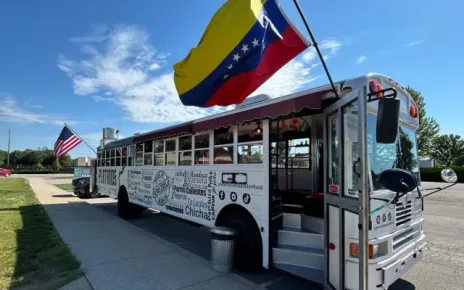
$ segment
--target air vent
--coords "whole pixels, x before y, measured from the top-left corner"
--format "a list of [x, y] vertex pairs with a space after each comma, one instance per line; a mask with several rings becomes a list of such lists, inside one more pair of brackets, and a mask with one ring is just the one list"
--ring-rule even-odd
[[411, 201], [407, 201], [406, 203], [402, 202], [396, 203], [396, 225], [399, 226], [411, 221], [412, 215], [412, 206]]

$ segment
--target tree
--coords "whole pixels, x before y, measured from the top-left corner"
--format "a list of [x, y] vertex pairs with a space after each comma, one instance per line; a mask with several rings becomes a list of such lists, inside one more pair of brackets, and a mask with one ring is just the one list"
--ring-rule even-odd
[[53, 164], [53, 168], [55, 171], [59, 171], [62, 167], [59, 161], [57, 160], [55, 160]]
[[427, 117], [425, 108], [426, 104], [424, 98], [421, 94], [421, 92], [417, 91], [412, 88], [408, 86], [406, 89], [416, 103], [419, 113], [419, 128], [417, 131], [417, 137], [419, 156], [428, 156], [432, 147], [432, 142], [438, 135], [440, 130], [439, 125], [435, 119], [431, 117]]
[[436, 160], [439, 164], [446, 166], [450, 166], [456, 158], [460, 157], [460, 156], [464, 155], [464, 140], [462, 140], [460, 135], [450, 134], [446, 134], [436, 137], [433, 141], [433, 146], [430, 152], [430, 156]]

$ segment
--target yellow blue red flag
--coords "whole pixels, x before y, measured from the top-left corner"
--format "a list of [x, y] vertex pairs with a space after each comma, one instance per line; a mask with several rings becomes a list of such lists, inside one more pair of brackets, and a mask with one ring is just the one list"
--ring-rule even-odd
[[277, 0], [228, 0], [215, 14], [208, 25], [197, 47], [191, 49], [186, 58], [174, 65], [174, 82], [181, 101], [184, 105], [201, 107], [224, 106], [241, 103], [248, 96], [252, 93], [287, 63], [307, 48], [309, 44], [293, 25], [283, 12]]

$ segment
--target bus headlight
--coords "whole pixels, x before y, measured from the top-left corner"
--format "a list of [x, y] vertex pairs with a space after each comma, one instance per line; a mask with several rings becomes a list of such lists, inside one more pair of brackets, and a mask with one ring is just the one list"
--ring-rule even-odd
[[[369, 254], [369, 258], [371, 259], [376, 258], [379, 254], [379, 248], [380, 248], [378, 244], [369, 244], [368, 252]], [[356, 258], [360, 257], [359, 256], [359, 247], [357, 243], [350, 243], [350, 256]]]

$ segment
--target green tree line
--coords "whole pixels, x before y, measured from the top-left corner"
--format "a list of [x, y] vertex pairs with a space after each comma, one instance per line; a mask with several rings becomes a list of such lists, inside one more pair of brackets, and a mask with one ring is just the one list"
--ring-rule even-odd
[[437, 121], [431, 117], [427, 117], [426, 106], [425, 100], [420, 91], [418, 91], [410, 87], [406, 87], [407, 90], [416, 103], [419, 110], [419, 128], [417, 131], [417, 139], [419, 155], [423, 157], [429, 157], [436, 161], [439, 166], [464, 166], [464, 141], [460, 135], [452, 134], [440, 134], [440, 127]]
[[[61, 157], [57, 163], [54, 155], [54, 151], [45, 147], [42, 148], [21, 150], [17, 150], [10, 152], [10, 165], [13, 166], [17, 165], [30, 166], [34, 166], [38, 168], [53, 166], [56, 167], [65, 167], [72, 166], [72, 160], [69, 154]], [[7, 155], [8, 155], [6, 151], [0, 150], [0, 166], [3, 166], [7, 164]]]

